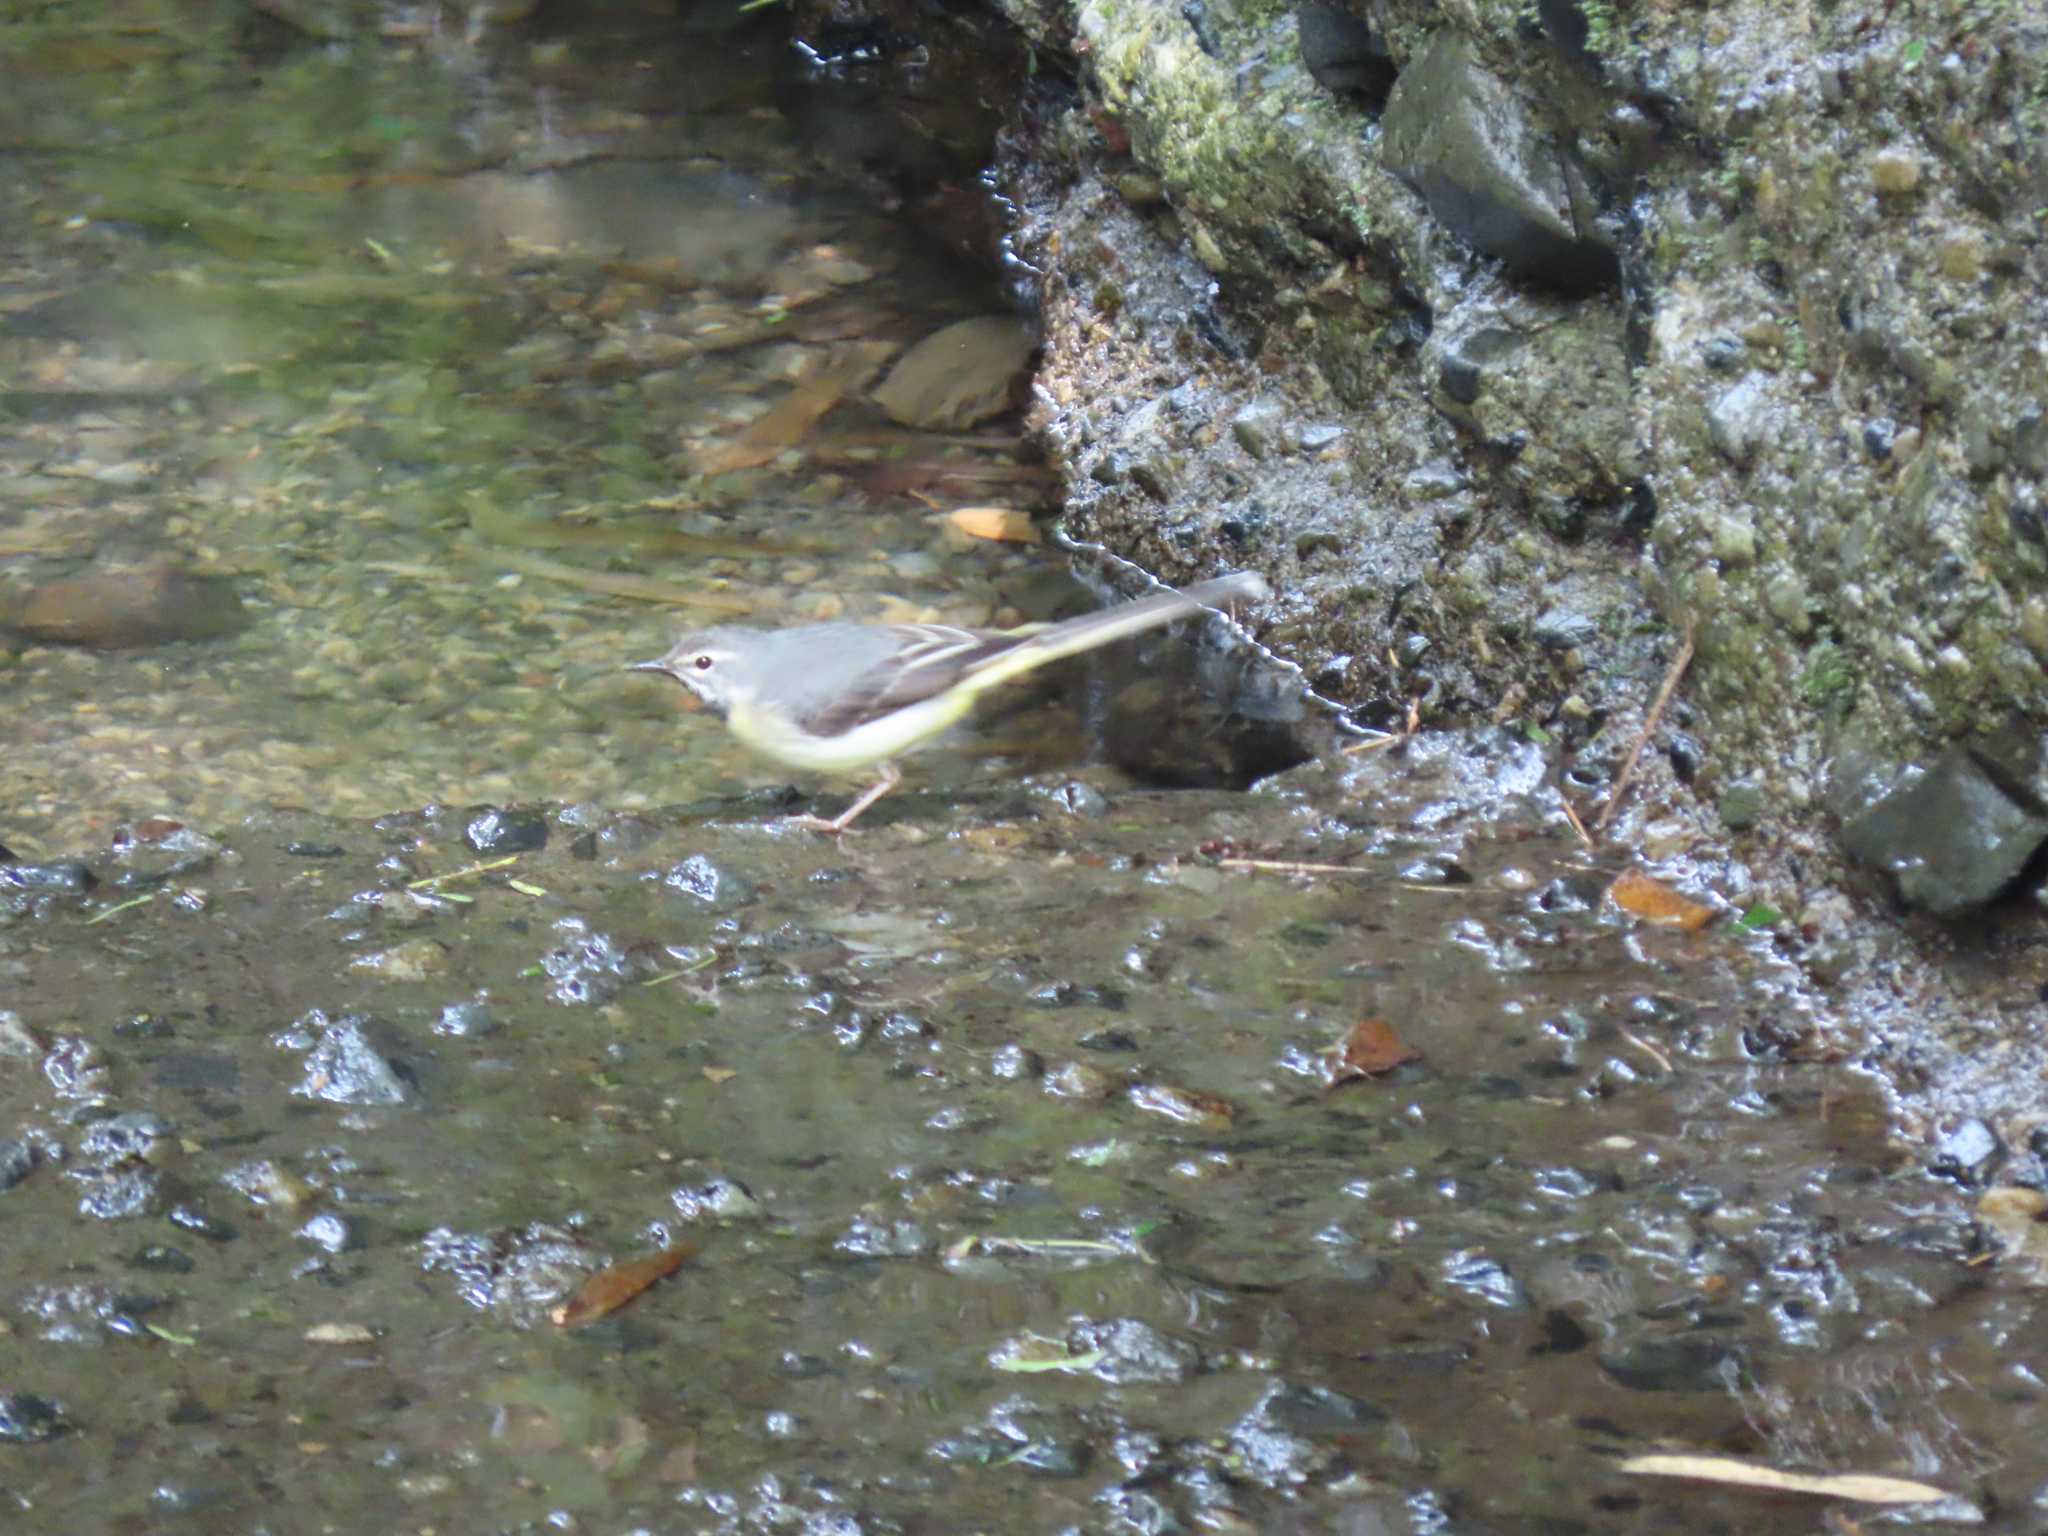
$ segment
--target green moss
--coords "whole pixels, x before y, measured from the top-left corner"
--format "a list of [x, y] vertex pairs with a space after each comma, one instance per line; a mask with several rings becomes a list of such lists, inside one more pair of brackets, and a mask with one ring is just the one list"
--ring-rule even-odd
[[1822, 640], [1808, 653], [1807, 664], [1799, 680], [1799, 693], [1810, 705], [1838, 719], [1849, 712], [1856, 684], [1856, 674], [1845, 652], [1833, 640]]

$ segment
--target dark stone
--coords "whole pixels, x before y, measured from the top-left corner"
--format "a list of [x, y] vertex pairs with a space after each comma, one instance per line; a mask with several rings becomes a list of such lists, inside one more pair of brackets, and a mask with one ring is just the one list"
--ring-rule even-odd
[[1512, 331], [1497, 326], [1482, 326], [1462, 335], [1446, 336], [1438, 371], [1439, 383], [1445, 395], [1458, 404], [1471, 405], [1479, 399], [1488, 369], [1522, 350], [1523, 340]]
[[27, 1393], [0, 1393], [0, 1443], [33, 1444], [52, 1440], [71, 1429], [60, 1408], [46, 1399]]
[[240, 1234], [232, 1224], [213, 1216], [202, 1208], [191, 1204], [180, 1204], [172, 1208], [167, 1215], [170, 1222], [181, 1229], [212, 1242], [223, 1243], [235, 1240]]
[[1592, 1335], [1573, 1316], [1561, 1309], [1553, 1308], [1544, 1312], [1540, 1320], [1539, 1340], [1530, 1348], [1531, 1355], [1571, 1354], [1581, 1351], [1592, 1342]]
[[319, 859], [331, 859], [345, 856], [347, 850], [341, 845], [323, 842], [303, 841], [294, 841], [285, 845], [284, 850], [289, 856]]
[[464, 830], [464, 841], [476, 853], [490, 855], [501, 855], [538, 850], [546, 845], [549, 829], [546, 817], [537, 811], [489, 808], [469, 821]]
[[189, 1254], [173, 1246], [152, 1243], [142, 1246], [126, 1260], [130, 1267], [156, 1273], [189, 1274], [196, 1268], [196, 1263]]
[[669, 869], [663, 877], [663, 885], [716, 910], [724, 910], [749, 902], [755, 894], [750, 883], [725, 871], [703, 854], [693, 854]]
[[1266, 1399], [1262, 1409], [1274, 1422], [1295, 1433], [1306, 1435], [1333, 1435], [1353, 1433], [1363, 1427], [1383, 1422], [1389, 1417], [1386, 1410], [1366, 1400], [1321, 1386], [1291, 1384], [1282, 1387]]
[[500, 1026], [486, 1005], [475, 1000], [447, 1005], [442, 1009], [432, 1027], [434, 1033], [446, 1036], [475, 1038], [495, 1033]]
[[20, 1139], [0, 1140], [0, 1192], [5, 1192], [21, 1182], [32, 1171], [38, 1160], [36, 1149], [31, 1143]]
[[1875, 418], [1865, 424], [1863, 431], [1863, 442], [1866, 451], [1872, 459], [1878, 462], [1885, 462], [1891, 458], [1897, 433], [1896, 423], [1889, 418]]
[[1563, 651], [1587, 645], [1598, 637], [1598, 624], [1593, 618], [1576, 610], [1560, 606], [1555, 606], [1545, 610], [1536, 618], [1532, 627], [1532, 638], [1547, 649]]
[[1535, 122], [1514, 90], [1475, 63], [1465, 42], [1446, 30], [1401, 72], [1383, 115], [1383, 162], [1422, 195], [1433, 216], [1479, 252], [1502, 261], [1514, 274], [1567, 294], [1583, 294], [1616, 283], [1621, 268], [1612, 240], [1594, 225], [1595, 203], [1584, 172], [1573, 156]]
[[1940, 916], [1955, 916], [1986, 904], [2010, 886], [2048, 836], [2048, 817], [2037, 806], [2019, 803], [1969, 750], [1950, 748], [1921, 776], [1903, 775], [1896, 786], [1844, 818], [1841, 843], [1853, 859], [1891, 875], [1902, 903]]
[[1703, 360], [1709, 369], [1716, 372], [1732, 372], [1742, 366], [1746, 357], [1746, 345], [1737, 337], [1716, 337], [1703, 344], [1702, 351]]
[[1137, 1039], [1127, 1031], [1115, 1027], [1088, 1032], [1076, 1041], [1077, 1048], [1108, 1053], [1120, 1053], [1135, 1052], [1140, 1048]]
[[1395, 62], [1367, 21], [1338, 5], [1315, 0], [1300, 6], [1296, 13], [1298, 41], [1303, 64], [1317, 83], [1334, 92], [1359, 96], [1371, 112], [1383, 109], [1398, 72]]
[[1696, 1334], [1671, 1337], [1639, 1340], [1598, 1356], [1601, 1368], [1620, 1385], [1636, 1391], [1700, 1392], [1723, 1393], [1748, 1369], [1741, 1348], [1732, 1340]]

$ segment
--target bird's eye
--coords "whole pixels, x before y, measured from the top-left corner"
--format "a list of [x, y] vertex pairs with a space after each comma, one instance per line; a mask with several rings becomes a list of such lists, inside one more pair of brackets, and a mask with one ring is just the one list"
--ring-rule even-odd
[[700, 671], [708, 671], [714, 664], [713, 657], [707, 654], [700, 654], [694, 658], [693, 666]]

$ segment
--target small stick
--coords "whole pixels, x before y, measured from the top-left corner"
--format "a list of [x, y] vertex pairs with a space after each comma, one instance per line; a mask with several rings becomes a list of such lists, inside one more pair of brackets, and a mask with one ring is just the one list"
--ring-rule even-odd
[[1595, 829], [1604, 829], [1616, 810], [1631, 781], [1642, 751], [1657, 727], [1675, 689], [1695, 654], [1695, 636], [1693, 627], [1689, 622], [1682, 645], [1669, 668], [1640, 731], [1631, 747], [1616, 781], [1615, 787], [1594, 823]]
[[1268, 860], [1245, 858], [1226, 858], [1216, 861], [1219, 867], [1244, 869], [1254, 871], [1299, 874], [1326, 874], [1369, 875], [1375, 871], [1334, 864], [1281, 860]]
[[1569, 799], [1560, 792], [1560, 805], [1568, 821], [1588, 852], [1597, 852], [1597, 843]]
[[1675, 1075], [1675, 1070], [1670, 1059], [1652, 1044], [1626, 1029], [1619, 1030], [1622, 1038], [1655, 1061], [1667, 1075]]

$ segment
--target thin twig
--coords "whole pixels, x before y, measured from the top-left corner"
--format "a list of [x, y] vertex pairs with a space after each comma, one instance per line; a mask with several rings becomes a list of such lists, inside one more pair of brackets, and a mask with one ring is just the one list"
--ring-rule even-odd
[[1695, 632], [1690, 622], [1680, 649], [1669, 668], [1640, 730], [1628, 753], [1613, 790], [1594, 823], [1595, 829], [1604, 829], [1629, 786], [1643, 749], [1657, 727], [1675, 689], [1695, 655]]
[[1244, 858], [1225, 858], [1217, 861], [1219, 867], [1278, 873], [1368, 875], [1376, 872], [1343, 865], [1283, 860], [1268, 860]]
[[1622, 1038], [1655, 1061], [1667, 1075], [1675, 1075], [1675, 1070], [1670, 1059], [1655, 1046], [1626, 1029], [1619, 1030]]
[[1589, 853], [1597, 851], [1597, 843], [1569, 799], [1560, 792], [1560, 805], [1570, 825]]

